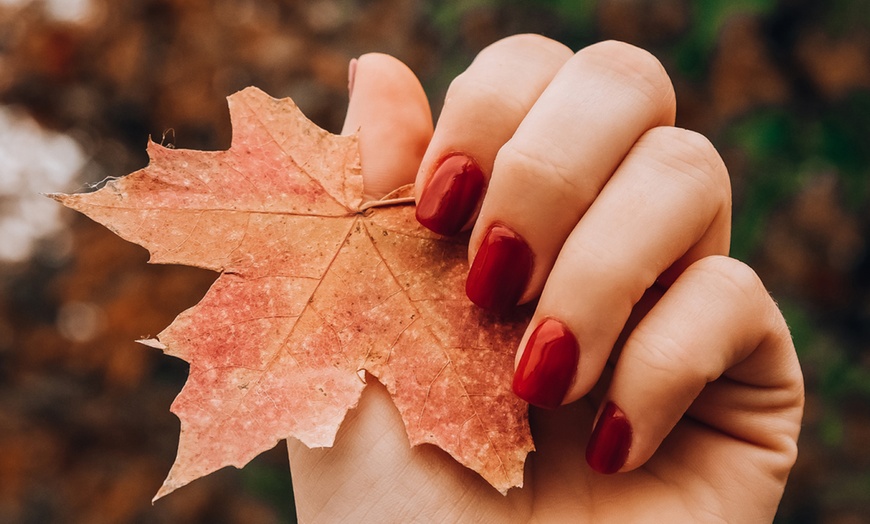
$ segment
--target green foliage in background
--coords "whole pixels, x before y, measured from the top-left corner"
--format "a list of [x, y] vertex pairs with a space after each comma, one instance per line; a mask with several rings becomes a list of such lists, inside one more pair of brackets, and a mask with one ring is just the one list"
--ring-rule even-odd
[[826, 172], [836, 174], [843, 188], [843, 199], [851, 211], [858, 212], [868, 200], [868, 176], [867, 167], [870, 163], [870, 150], [865, 145], [870, 132], [870, 93], [860, 91], [833, 105], [801, 112], [795, 108], [785, 107], [766, 108], [748, 115], [725, 130], [725, 141], [740, 148], [750, 160], [752, 178], [734, 219], [734, 239], [731, 252], [735, 257], [747, 260], [763, 240], [766, 219], [771, 212], [796, 193], [811, 175]]
[[707, 66], [724, 24], [733, 16], [757, 16], [770, 13], [776, 5], [776, 0], [702, 0], [691, 3], [691, 22], [685, 35], [676, 42], [672, 50], [679, 72], [692, 79], [699, 80], [705, 75]]

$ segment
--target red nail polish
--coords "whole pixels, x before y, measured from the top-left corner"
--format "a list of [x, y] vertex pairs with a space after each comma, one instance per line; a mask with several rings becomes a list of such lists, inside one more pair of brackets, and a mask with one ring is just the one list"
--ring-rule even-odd
[[442, 159], [423, 191], [416, 208], [416, 218], [422, 225], [439, 234], [450, 236], [459, 233], [474, 212], [484, 189], [485, 181], [483, 173], [477, 163], [467, 155], [459, 153], [453, 153]]
[[529, 403], [543, 408], [552, 409], [560, 406], [574, 378], [579, 358], [579, 346], [573, 334], [558, 320], [547, 318], [537, 326], [529, 338], [522, 355], [514, 376], [512, 387], [515, 394]]
[[466, 283], [466, 295], [477, 305], [487, 310], [504, 311], [516, 305], [526, 288], [530, 277], [532, 265], [532, 255], [530, 249], [521, 237], [505, 226], [495, 223], [488, 230], [471, 266]]
[[617, 472], [625, 464], [631, 444], [632, 436], [631, 426], [624, 414], [613, 402], [608, 402], [605, 407], [593, 431], [586, 450], [586, 459], [591, 468], [599, 473], [610, 474]]

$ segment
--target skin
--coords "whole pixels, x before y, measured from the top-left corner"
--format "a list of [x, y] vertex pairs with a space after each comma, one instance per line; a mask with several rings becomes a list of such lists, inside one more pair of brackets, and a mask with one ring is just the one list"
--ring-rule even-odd
[[[425, 96], [415, 76], [396, 60], [384, 55], [364, 55], [352, 67], [352, 92], [345, 132], [360, 130], [362, 160], [368, 195], [375, 198], [400, 185], [416, 181], [418, 198], [440, 157], [459, 150], [475, 157], [488, 179], [487, 191], [465, 229], [472, 229], [468, 260], [473, 260], [488, 226], [503, 223], [524, 237], [534, 256], [533, 274], [521, 302], [539, 298], [536, 312], [518, 350], [518, 359], [531, 332], [544, 317], [560, 319], [576, 337], [582, 350], [574, 379], [560, 408], [551, 411], [531, 408], [530, 419], [537, 450], [528, 458], [524, 487], [502, 495], [438, 449], [426, 446], [410, 449], [400, 418], [383, 387], [371, 380], [358, 408], [349, 414], [332, 449], [309, 450], [297, 442], [288, 443], [298, 513], [301, 522], [771, 522], [795, 459], [804, 399], [802, 376], [785, 320], [754, 271], [729, 256], [731, 195], [727, 170], [712, 144], [697, 133], [672, 127], [676, 108], [672, 84], [658, 61], [643, 50], [617, 42], [602, 42], [575, 53], [558, 43], [536, 35], [517, 35], [492, 44], [452, 83], [434, 134]], [[607, 400], [616, 402], [632, 425], [632, 442], [625, 465], [613, 475], [596, 474], [585, 462], [585, 448], [597, 416]]]

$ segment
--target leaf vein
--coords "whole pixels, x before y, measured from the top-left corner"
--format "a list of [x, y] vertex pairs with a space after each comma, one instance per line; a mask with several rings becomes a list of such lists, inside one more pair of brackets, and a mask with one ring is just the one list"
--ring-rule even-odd
[[[446, 348], [441, 346], [446, 362], [427, 389], [426, 398], [421, 409], [418, 421], [422, 421], [422, 417], [425, 411], [431, 387], [434, 382], [447, 366], [454, 367], [454, 361]], [[490, 432], [485, 432], [487, 440], [491, 446], [498, 461], [500, 468], [506, 477], [509, 476], [506, 463], [505, 464], [498, 447], [492, 438]], [[373, 248], [376, 253], [384, 263], [387, 270], [394, 280], [399, 289], [404, 290], [400, 283], [396, 277], [383, 254], [378, 248], [377, 244], [373, 240], [372, 244]], [[457, 370], [456, 375], [458, 384], [462, 390], [463, 395], [470, 400], [471, 397], [460, 373]], [[474, 403], [469, 401], [472, 412], [474, 416], [482, 427], [486, 427]], [[424, 327], [430, 334], [434, 340], [438, 340], [429, 324]], [[374, 238], [366, 221], [362, 221], [367, 233], [370, 238]], [[421, 313], [413, 301], [408, 297], [412, 305], [417, 312], [418, 317]]]
[[328, 191], [319, 180], [314, 177], [305, 169], [304, 164], [299, 162], [272, 133], [269, 126], [259, 117], [259, 113], [253, 108], [246, 101], [242, 100], [245, 105], [262, 130], [271, 138], [273, 142], [290, 161], [298, 168], [299, 172], [319, 187], [327, 197], [337, 205], [345, 209], [350, 210], [347, 206], [343, 204]]

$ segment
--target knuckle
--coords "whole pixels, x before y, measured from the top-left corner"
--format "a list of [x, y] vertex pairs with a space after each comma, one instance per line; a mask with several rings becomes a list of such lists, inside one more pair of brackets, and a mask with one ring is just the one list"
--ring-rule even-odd
[[459, 94], [471, 103], [486, 103], [493, 99], [504, 100], [507, 105], [520, 105], [525, 112], [533, 99], [527, 100], [522, 97], [512, 100], [515, 89], [504, 89], [505, 75], [522, 75], [539, 80], [549, 77], [550, 69], [557, 69], [572, 55], [571, 50], [559, 42], [540, 35], [530, 34], [521, 34], [508, 37], [491, 44], [479, 53], [468, 68], [451, 82], [447, 92], [448, 99]]
[[698, 374], [692, 379], [700, 384], [706, 383], [710, 378], [701, 371], [705, 367], [693, 361], [698, 357], [687, 348], [678, 343], [675, 339], [666, 335], [652, 332], [648, 330], [642, 330], [638, 331], [632, 338], [633, 351], [623, 354], [630, 355], [650, 372], [671, 374], [678, 370], [682, 373]]
[[726, 297], [732, 297], [744, 301], [746, 305], [757, 304], [760, 298], [771, 300], [759, 276], [750, 266], [736, 259], [721, 255], [715, 255], [701, 259], [690, 266], [689, 270], [702, 272], [709, 277], [708, 282], [713, 283], [720, 294]]
[[575, 175], [577, 169], [569, 169], [570, 161], [569, 155], [564, 151], [560, 151], [556, 144], [550, 142], [546, 144], [535, 144], [535, 139], [527, 139], [519, 142], [511, 140], [504, 144], [497, 154], [495, 171], [505, 174], [501, 176], [509, 176], [512, 184], [532, 190], [539, 188], [545, 184], [551, 186], [558, 185], [567, 199], [572, 199], [581, 190], [578, 186], [580, 182]]
[[532, 53], [553, 54], [559, 56], [564, 56], [567, 52], [570, 57], [570, 50], [563, 44], [557, 41], [538, 34], [525, 33], [527, 34], [520, 34], [512, 35], [497, 41], [484, 49], [480, 54], [483, 55], [494, 52], [498, 53], [505, 52], [522, 52], [529, 49]]
[[446, 94], [445, 106], [457, 99], [461, 99], [464, 107], [490, 108], [493, 114], [507, 114], [524, 113], [527, 109], [528, 102], [519, 98], [518, 94], [513, 90], [508, 90], [493, 82], [490, 76], [476, 74], [474, 70], [470, 69], [460, 74], [451, 81]]
[[604, 41], [590, 46], [580, 51], [577, 55], [583, 55], [593, 64], [599, 67], [609, 76], [621, 84], [636, 90], [643, 97], [655, 102], [663, 102], [673, 110], [675, 106], [675, 97], [673, 85], [663, 65], [654, 55], [647, 51], [627, 43], [616, 41]]
[[729, 174], [723, 160], [714, 146], [705, 136], [696, 132], [671, 126], [660, 126], [647, 131], [638, 142], [636, 147], [653, 163], [657, 164], [658, 170], [671, 176], [679, 176], [687, 183], [700, 189], [703, 195], [710, 195], [718, 200], [720, 204], [729, 204], [731, 199], [731, 187]]

